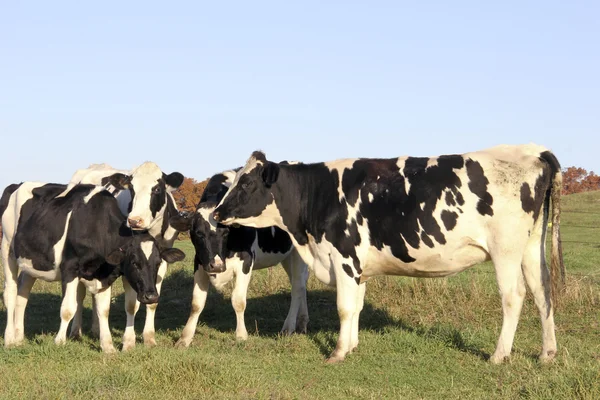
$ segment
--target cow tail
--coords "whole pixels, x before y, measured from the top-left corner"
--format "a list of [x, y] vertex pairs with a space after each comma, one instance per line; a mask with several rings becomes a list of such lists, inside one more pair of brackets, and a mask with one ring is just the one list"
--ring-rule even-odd
[[547, 163], [551, 171], [551, 183], [546, 195], [546, 205], [551, 199], [552, 207], [552, 231], [550, 271], [551, 277], [551, 295], [553, 304], [556, 308], [559, 293], [563, 290], [565, 283], [565, 267], [563, 258], [562, 245], [560, 231], [560, 202], [562, 187], [562, 174], [560, 165], [554, 154], [549, 151], [546, 151], [541, 154], [541, 158]]

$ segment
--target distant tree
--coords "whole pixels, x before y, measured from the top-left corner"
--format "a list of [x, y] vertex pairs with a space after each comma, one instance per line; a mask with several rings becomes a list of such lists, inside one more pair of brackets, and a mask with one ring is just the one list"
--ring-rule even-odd
[[596, 190], [600, 190], [600, 176], [597, 175], [592, 171], [588, 173], [585, 169], [572, 166], [563, 170], [563, 194], [568, 194], [584, 192]]
[[195, 211], [197, 205], [208, 182], [208, 180], [206, 180], [199, 182], [191, 178], [185, 178], [182, 184], [173, 194], [175, 200], [178, 208], [182, 211]]

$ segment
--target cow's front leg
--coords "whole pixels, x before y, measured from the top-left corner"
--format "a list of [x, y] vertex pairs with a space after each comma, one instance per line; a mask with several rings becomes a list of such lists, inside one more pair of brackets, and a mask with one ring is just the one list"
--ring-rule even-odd
[[308, 315], [306, 292], [306, 285], [308, 277], [308, 268], [296, 251], [292, 251], [292, 253], [281, 263], [287, 274], [291, 284], [291, 302], [289, 312], [282, 328], [282, 333], [287, 334], [291, 334], [295, 332], [307, 333]]
[[[150, 347], [156, 346], [155, 333], [155, 315], [158, 303], [146, 305], [146, 317], [145, 324], [143, 332], [144, 344]], [[167, 270], [168, 263], [166, 261], [162, 260], [161, 264], [158, 271], [157, 280], [156, 286], [157, 292], [160, 295], [163, 279], [166, 274]]]
[[15, 335], [14, 344], [18, 346], [24, 341], [24, 316], [29, 296], [36, 279], [25, 273], [21, 272], [18, 279], [18, 287], [15, 314]]
[[[343, 262], [333, 264], [336, 281], [338, 314], [340, 319], [340, 331], [337, 343], [335, 349], [327, 361], [329, 363], [336, 363], [344, 360], [346, 355], [352, 350], [353, 333], [353, 320], [358, 307], [359, 289], [359, 285], [353, 276], [349, 276], [352, 272], [348, 264]], [[358, 317], [356, 323], [358, 326]]]
[[108, 320], [111, 300], [111, 288], [110, 286], [99, 291], [94, 296], [96, 300], [96, 310], [99, 323], [100, 344], [101, 348], [104, 353], [116, 353], [113, 343]]
[[123, 351], [128, 351], [135, 347], [136, 341], [134, 324], [137, 311], [139, 310], [140, 304], [137, 300], [137, 292], [132, 288], [127, 279], [123, 276], [122, 280], [125, 293], [126, 326], [123, 337]]
[[354, 351], [357, 347], [359, 343], [359, 320], [360, 314], [364, 306], [364, 301], [366, 290], [366, 282], [364, 282], [359, 285], [358, 292], [357, 307], [354, 315], [352, 321], [352, 330], [350, 348], [350, 352]]
[[74, 315], [77, 309], [77, 290], [79, 282], [78, 278], [73, 278], [69, 281], [63, 281], [63, 296], [60, 313], [61, 321], [59, 331], [55, 338], [55, 343], [59, 345], [66, 343], [66, 337], [68, 326]]
[[4, 336], [4, 346], [9, 347], [15, 344], [15, 313], [18, 291], [18, 265], [16, 260], [13, 256], [9, 255], [10, 243], [5, 235], [2, 240], [1, 250], [2, 256], [2, 263], [4, 271], [4, 289], [3, 298], [7, 316], [6, 325]]
[[244, 273], [241, 265], [235, 269], [236, 278], [234, 287], [231, 298], [233, 308], [236, 314], [236, 331], [235, 335], [237, 340], [247, 340], [248, 336], [247, 330], [245, 324], [245, 320], [244, 315], [246, 306], [247, 292], [251, 277], [252, 271], [252, 265], [247, 273]]
[[203, 266], [198, 266], [198, 267], [194, 274], [194, 284], [190, 314], [187, 322], [183, 330], [181, 337], [175, 345], [177, 348], [184, 348], [189, 346], [194, 336], [196, 329], [199, 317], [205, 305], [209, 287], [209, 277], [202, 267]]

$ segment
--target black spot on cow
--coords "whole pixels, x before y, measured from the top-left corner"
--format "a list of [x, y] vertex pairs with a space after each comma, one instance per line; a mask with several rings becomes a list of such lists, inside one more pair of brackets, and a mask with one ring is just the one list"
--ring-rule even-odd
[[441, 218], [447, 231], [449, 231], [453, 230], [456, 225], [458, 217], [458, 215], [456, 212], [452, 212], [447, 210], [443, 210], [441, 214]]
[[431, 248], [435, 247], [434, 246], [434, 244], [430, 237], [423, 231], [422, 233], [421, 231], [421, 239], [424, 244]]
[[472, 193], [476, 195], [479, 199], [477, 206], [478, 212], [482, 215], [486, 215], [493, 216], [493, 211], [492, 206], [493, 202], [493, 198], [487, 190], [487, 188], [489, 181], [485, 175], [480, 163], [469, 158], [466, 162], [466, 168], [469, 181], [468, 186]]
[[452, 192], [448, 191], [447, 193], [446, 191], [445, 200], [447, 205], [450, 206], [456, 206], [456, 203], [454, 195], [453, 196]]
[[541, 175], [536, 180], [534, 188], [534, 193], [532, 194], [530, 184], [525, 181], [521, 186], [520, 193], [521, 197], [522, 209], [527, 213], [533, 213], [534, 221], [537, 221], [540, 212], [544, 201], [546, 197], [546, 193], [550, 186], [550, 175], [548, 168], [544, 168]]
[[353, 278], [354, 276], [352, 269], [349, 265], [344, 263], [342, 266], [343, 269], [350, 278]]

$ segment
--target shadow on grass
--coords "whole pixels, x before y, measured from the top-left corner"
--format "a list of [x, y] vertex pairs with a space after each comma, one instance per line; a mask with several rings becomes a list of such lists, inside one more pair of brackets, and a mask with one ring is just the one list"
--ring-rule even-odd
[[[446, 326], [426, 326], [408, 323], [403, 320], [392, 317], [385, 309], [377, 308], [366, 301], [360, 316], [360, 329], [381, 332], [389, 327], [398, 328], [425, 338], [439, 341], [460, 351], [472, 354], [484, 360], [489, 358], [489, 354], [482, 351], [463, 337], [460, 330]], [[194, 278], [184, 271], [178, 270], [167, 275], [162, 287], [160, 300], [155, 321], [157, 331], [168, 335], [175, 342], [189, 315]], [[336, 303], [336, 293], [332, 290], [312, 290], [307, 293], [310, 322], [308, 326], [309, 338], [315, 342], [324, 356], [328, 356], [334, 349], [339, 329], [339, 321]], [[275, 337], [279, 336], [291, 302], [290, 292], [267, 295], [248, 299], [245, 315], [246, 326], [250, 334], [258, 334], [264, 337]], [[37, 293], [33, 288], [26, 311], [25, 332], [29, 341], [39, 334], [57, 332], [60, 324], [60, 312], [61, 298], [57, 294]], [[236, 317], [229, 298], [225, 297], [211, 286], [205, 307], [200, 317], [200, 323], [218, 331], [231, 333], [232, 337], [235, 331]], [[124, 293], [113, 298], [109, 320], [116, 346], [120, 344], [120, 338], [125, 326]], [[145, 307], [141, 306], [135, 320], [135, 328], [139, 341], [145, 320]], [[89, 334], [91, 325], [92, 309], [85, 307], [83, 317], [84, 334]], [[0, 317], [0, 326], [3, 332], [6, 322], [6, 312], [1, 312]], [[100, 345], [93, 339], [93, 346]]]

